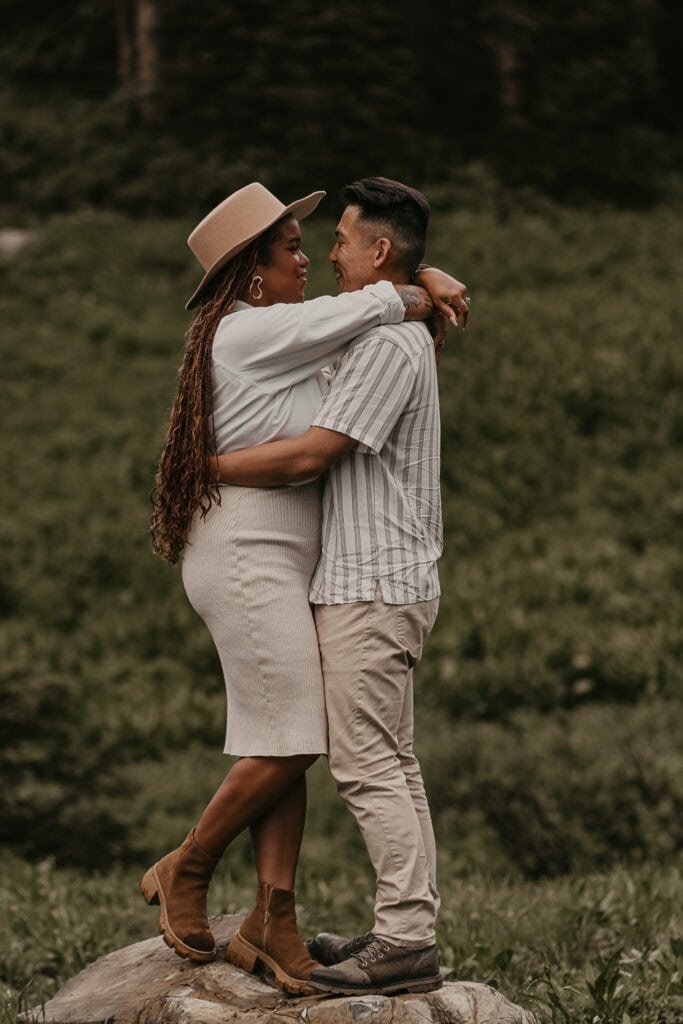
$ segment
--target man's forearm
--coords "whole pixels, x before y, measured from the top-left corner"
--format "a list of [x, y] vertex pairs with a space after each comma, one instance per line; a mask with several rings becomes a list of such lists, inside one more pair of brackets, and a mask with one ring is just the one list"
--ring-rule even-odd
[[263, 487], [301, 483], [316, 478], [323, 470], [307, 450], [302, 437], [280, 440], [217, 456], [218, 477], [220, 482], [242, 486]]
[[416, 284], [393, 284], [404, 306], [405, 312], [404, 317], [405, 321], [424, 320], [433, 315], [434, 309], [432, 299], [426, 290]]
[[217, 468], [217, 479], [222, 483], [244, 486], [263, 487], [305, 483], [321, 475], [331, 463], [342, 456], [354, 443], [353, 438], [325, 428], [312, 427], [299, 437], [274, 441], [218, 456], [216, 460]]

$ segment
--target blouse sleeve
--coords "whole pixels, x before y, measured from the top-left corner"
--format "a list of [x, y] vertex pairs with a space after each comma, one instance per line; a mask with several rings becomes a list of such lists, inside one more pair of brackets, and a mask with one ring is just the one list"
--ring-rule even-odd
[[373, 327], [388, 323], [402, 323], [404, 312], [403, 303], [391, 282], [381, 281], [357, 291], [341, 293], [337, 296], [324, 296], [301, 303], [281, 304], [237, 310], [223, 319], [216, 332], [213, 348], [213, 361], [265, 387], [271, 382], [276, 389], [291, 386], [309, 377], [330, 363], [356, 336]]

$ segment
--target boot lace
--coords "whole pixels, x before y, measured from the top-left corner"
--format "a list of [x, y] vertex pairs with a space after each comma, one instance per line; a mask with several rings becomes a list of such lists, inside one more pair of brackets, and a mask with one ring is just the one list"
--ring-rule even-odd
[[391, 947], [381, 939], [376, 938], [362, 949], [356, 953], [352, 954], [360, 963], [362, 967], [366, 967], [370, 963], [374, 963], [382, 959], [386, 954], [390, 952]]
[[344, 950], [346, 957], [350, 957], [361, 950], [367, 947], [375, 938], [375, 934], [371, 931], [348, 941]]

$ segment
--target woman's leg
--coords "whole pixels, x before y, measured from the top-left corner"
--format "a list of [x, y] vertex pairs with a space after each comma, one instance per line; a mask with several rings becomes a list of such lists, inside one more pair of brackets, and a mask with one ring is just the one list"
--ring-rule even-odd
[[258, 881], [282, 889], [293, 889], [306, 816], [306, 775], [300, 775], [262, 817], [252, 823], [250, 829], [255, 856]]
[[303, 773], [290, 786], [269, 810], [250, 826], [256, 861], [258, 880], [255, 906], [241, 924], [226, 951], [226, 959], [240, 968], [253, 973], [261, 962], [273, 970], [278, 985], [294, 995], [312, 992], [308, 982], [309, 975], [318, 965], [312, 958], [299, 933], [296, 918], [294, 882], [306, 815], [306, 782]]
[[[279, 800], [315, 760], [317, 755], [297, 755], [292, 757], [270, 758], [251, 757], [239, 760], [230, 771], [203, 813], [197, 826], [180, 846], [150, 868], [143, 877], [140, 887], [148, 903], [161, 903], [160, 926], [164, 939], [179, 955], [206, 962], [215, 956], [215, 947], [207, 916], [206, 897], [213, 870], [226, 847], [244, 828], [260, 820], [272, 805]], [[286, 800], [279, 816], [280, 826], [285, 836], [291, 826], [300, 835], [302, 821], [300, 799], [292, 803]], [[293, 848], [298, 852], [300, 837], [294, 845], [288, 840], [284, 843], [285, 875], [289, 878]], [[269, 850], [274, 838], [272, 831], [266, 830], [265, 850]], [[275, 853], [275, 865], [281, 855]]]
[[[289, 757], [245, 757], [236, 762], [204, 811], [195, 829], [195, 841], [213, 858], [219, 858], [231, 841], [248, 826], [259, 823], [275, 804], [279, 804], [295, 782], [302, 781], [306, 770], [317, 759], [317, 755], [297, 755]], [[264, 838], [258, 847], [268, 849], [273, 842], [277, 844], [278, 827], [286, 834], [291, 827], [302, 830], [305, 813], [305, 781], [303, 787], [303, 814], [301, 804], [301, 794], [285, 799], [270, 828], [264, 823]], [[294, 856], [298, 858], [299, 837]], [[291, 857], [291, 848], [285, 855]]]

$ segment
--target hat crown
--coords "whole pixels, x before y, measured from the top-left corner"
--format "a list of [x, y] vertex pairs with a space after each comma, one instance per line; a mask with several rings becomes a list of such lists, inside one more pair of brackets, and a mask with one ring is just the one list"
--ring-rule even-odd
[[254, 182], [233, 193], [215, 208], [197, 225], [188, 238], [188, 245], [203, 268], [208, 271], [225, 252], [247, 239], [253, 239], [275, 222], [287, 208], [282, 202], [260, 183]]

